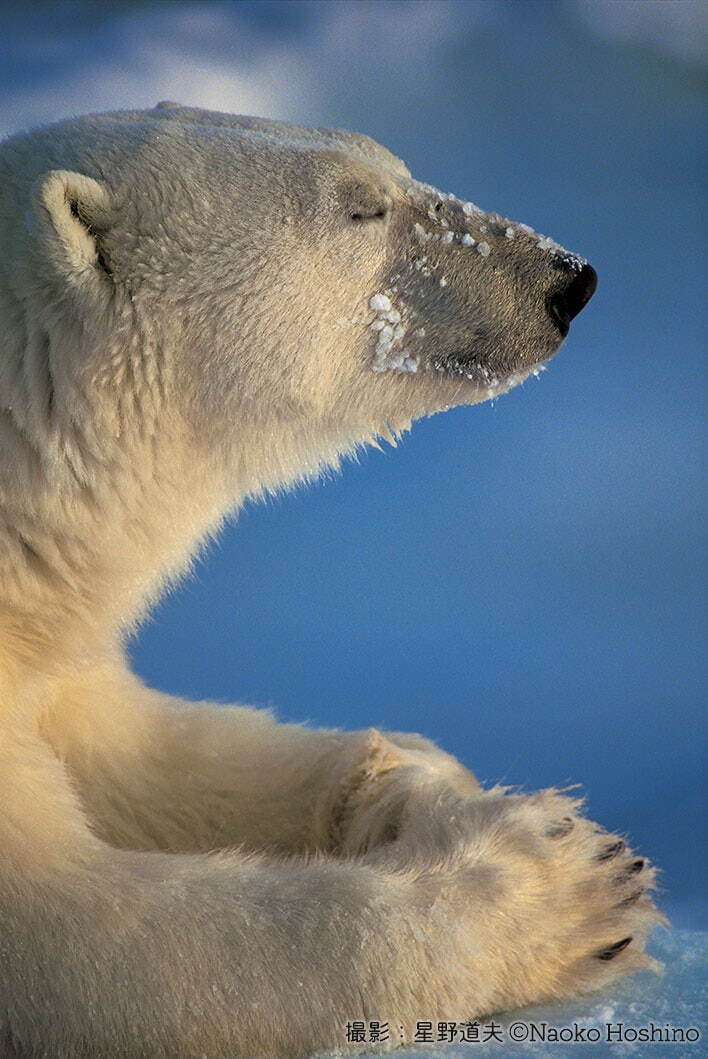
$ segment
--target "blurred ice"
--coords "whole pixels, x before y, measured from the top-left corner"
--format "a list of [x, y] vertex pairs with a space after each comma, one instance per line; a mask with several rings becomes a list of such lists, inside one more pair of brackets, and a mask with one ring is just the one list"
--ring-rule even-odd
[[[479, 1059], [532, 1056], [547, 1057], [551, 1059], [600, 1059], [604, 1056], [661, 1059], [697, 1059], [706, 1049], [704, 1034], [708, 1012], [708, 933], [680, 930], [661, 932], [650, 946], [652, 953], [665, 965], [661, 976], [648, 973], [627, 979], [605, 992], [566, 1004], [531, 1008], [495, 1017], [493, 1021], [501, 1028], [502, 1044], [491, 1039], [484, 1043], [484, 1025], [492, 1022], [489, 1018], [481, 1023], [480, 1043], [433, 1045], [422, 1045], [395, 1051], [396, 1059]], [[598, 1027], [603, 1038], [598, 1043], [520, 1043], [510, 1038], [509, 1027], [518, 1022], [539, 1024], [546, 1023], [552, 1027]], [[685, 1029], [697, 1028], [702, 1038], [698, 1043], [645, 1043], [616, 1040], [618, 1023], [623, 1025], [622, 1035], [629, 1036], [626, 1029], [656, 1026], [663, 1030], [668, 1026]], [[613, 1028], [614, 1040], [606, 1041], [608, 1023]]]

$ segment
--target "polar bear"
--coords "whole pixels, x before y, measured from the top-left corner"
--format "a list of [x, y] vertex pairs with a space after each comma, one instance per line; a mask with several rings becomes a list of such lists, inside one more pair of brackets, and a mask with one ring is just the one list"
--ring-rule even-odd
[[162, 104], [150, 111], [89, 115], [8, 139], [0, 149], [0, 306], [3, 334], [0, 364], [0, 686], [2, 693], [0, 756], [0, 1038], [5, 1056], [97, 1057], [300, 1056], [322, 1050], [371, 1048], [345, 1038], [351, 1020], [389, 1020], [396, 1043], [410, 1040], [420, 1019], [465, 1019], [585, 991], [652, 963], [642, 944], [658, 913], [646, 894], [654, 872], [620, 840], [583, 818], [577, 801], [554, 789], [530, 795], [481, 788], [466, 767], [422, 736], [374, 729], [352, 732], [278, 723], [267, 710], [185, 703], [146, 687], [127, 670], [122, 642], [139, 617], [223, 518], [247, 498], [318, 473], [358, 446], [404, 428], [412, 418], [503, 393], [553, 355], [595, 286], [588, 264], [527, 228], [413, 180], [403, 163], [366, 136]]

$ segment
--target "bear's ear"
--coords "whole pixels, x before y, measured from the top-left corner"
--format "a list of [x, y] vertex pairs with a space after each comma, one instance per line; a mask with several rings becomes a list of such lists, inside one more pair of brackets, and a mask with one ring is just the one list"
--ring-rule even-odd
[[38, 182], [35, 195], [35, 214], [39, 223], [42, 253], [49, 258], [54, 267], [68, 279], [105, 282], [112, 275], [102, 240], [109, 227], [110, 197], [107, 187], [93, 179], [79, 173], [55, 170], [45, 174]]

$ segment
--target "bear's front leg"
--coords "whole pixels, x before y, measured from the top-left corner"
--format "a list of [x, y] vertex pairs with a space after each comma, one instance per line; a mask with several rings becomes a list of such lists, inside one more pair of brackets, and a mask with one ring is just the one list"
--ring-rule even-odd
[[424, 783], [409, 795], [399, 838], [355, 858], [277, 858], [237, 853], [186, 855], [116, 850], [102, 844], [89, 829], [67, 776], [38, 739], [24, 731], [7, 735], [0, 749], [0, 1026], [3, 1056], [67, 1059], [293, 1059], [330, 1049], [361, 1051], [346, 1043], [347, 1022], [378, 1019], [389, 1022], [401, 1043], [411, 1041], [419, 1020], [475, 1019], [516, 1006], [569, 996], [650, 964], [641, 941], [657, 914], [641, 891], [652, 881], [649, 866], [578, 815], [576, 803], [553, 792], [527, 797], [491, 791], [463, 797], [444, 785], [432, 802]]
[[[55, 700], [42, 714], [41, 733], [68, 770], [95, 833], [110, 845], [122, 848], [193, 852], [236, 847], [289, 854], [320, 850], [335, 855], [353, 850], [351, 826], [355, 807], [378, 795], [395, 774], [402, 799], [409, 784], [416, 786], [418, 773], [464, 795], [476, 789], [474, 777], [460, 763], [420, 735], [370, 730], [350, 732], [279, 723], [268, 710], [182, 701], [145, 687], [134, 675], [120, 668], [95, 664], [86, 673], [67, 678]], [[395, 832], [401, 806], [392, 803], [384, 816], [383, 807], [373, 812], [366, 836], [358, 833], [357, 848], [365, 848]]]

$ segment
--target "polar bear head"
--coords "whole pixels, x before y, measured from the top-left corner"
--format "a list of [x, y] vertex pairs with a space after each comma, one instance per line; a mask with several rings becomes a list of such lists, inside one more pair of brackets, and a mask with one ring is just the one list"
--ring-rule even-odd
[[121, 490], [121, 510], [128, 511], [127, 490], [158, 506], [169, 479], [183, 495], [208, 491], [213, 511], [246, 495], [308, 475], [358, 444], [451, 405], [478, 402], [508, 390], [556, 352], [574, 317], [594, 291], [595, 274], [588, 264], [532, 230], [413, 179], [403, 162], [365, 136], [161, 104], [153, 110], [87, 116], [11, 138], [0, 147], [0, 225], [8, 252], [0, 262], [0, 302], [6, 350], [0, 362], [0, 430], [14, 454], [14, 471], [3, 472], [3, 493], [53, 497], [66, 521], [66, 496], [95, 510], [100, 491]]

